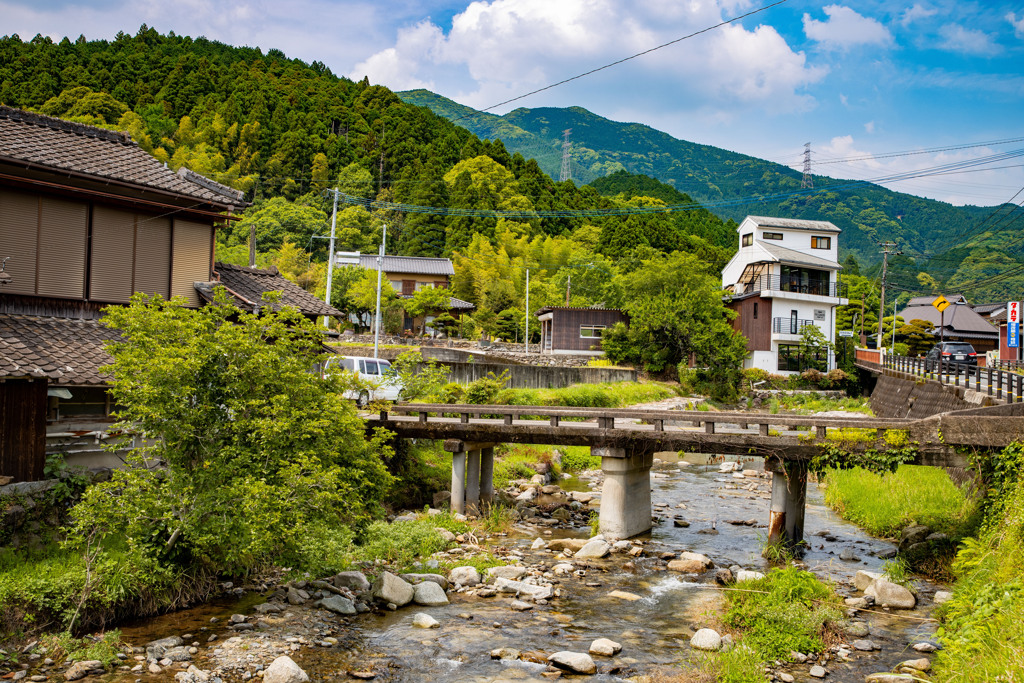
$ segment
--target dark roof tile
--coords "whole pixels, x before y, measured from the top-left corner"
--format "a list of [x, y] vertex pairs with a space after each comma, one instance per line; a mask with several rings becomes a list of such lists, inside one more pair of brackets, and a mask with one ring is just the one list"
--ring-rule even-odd
[[0, 377], [47, 377], [53, 385], [99, 385], [105, 383], [106, 378], [98, 369], [112, 361], [104, 348], [104, 342], [118, 338], [117, 333], [104, 327], [96, 320], [87, 320], [0, 314]]
[[263, 269], [251, 268], [216, 262], [215, 273], [220, 280], [208, 283], [196, 283], [197, 290], [208, 300], [212, 297], [212, 291], [218, 284], [223, 285], [246, 310], [251, 310], [261, 302], [264, 293], [281, 292], [280, 303], [287, 306], [293, 306], [306, 315], [327, 316], [343, 316], [341, 312], [280, 275], [276, 269]]

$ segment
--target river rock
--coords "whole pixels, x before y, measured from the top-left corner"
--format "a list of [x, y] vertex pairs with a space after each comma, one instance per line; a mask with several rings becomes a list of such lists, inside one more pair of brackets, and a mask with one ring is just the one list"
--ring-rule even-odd
[[876, 580], [881, 577], [881, 573], [858, 570], [853, 578], [854, 585], [857, 590], [864, 591]]
[[413, 586], [394, 574], [384, 571], [373, 585], [372, 593], [374, 598], [383, 603], [392, 603], [399, 607], [409, 604], [413, 599], [415, 594]]
[[701, 628], [691, 637], [690, 646], [695, 649], [709, 651], [716, 651], [721, 648], [722, 640], [720, 635], [717, 631], [707, 628]]
[[859, 651], [873, 651], [876, 647], [875, 643], [869, 640], [861, 639], [857, 639], [852, 644], [853, 648]]
[[588, 654], [565, 651], [555, 653], [548, 657], [548, 661], [557, 667], [574, 673], [591, 675], [597, 672], [596, 664]]
[[[516, 501], [523, 502], [528, 502], [532, 501], [537, 498], [538, 494], [538, 489], [535, 487], [531, 487], [516, 496]], [[540, 476], [539, 474], [534, 476]]]
[[809, 673], [810, 676], [816, 678], [823, 678], [827, 675], [827, 671], [823, 667], [819, 665], [815, 665], [810, 668]]
[[931, 532], [928, 526], [920, 525], [913, 525], [907, 527], [902, 530], [898, 547], [901, 552], [916, 544], [924, 542]]
[[358, 613], [352, 600], [339, 595], [332, 595], [320, 601], [319, 605], [323, 608], [340, 615], [350, 615]]
[[430, 581], [425, 581], [417, 584], [413, 587], [414, 591], [413, 602], [419, 605], [426, 606], [440, 606], [450, 604], [443, 588], [437, 583]]
[[519, 660], [521, 656], [521, 651], [517, 649], [508, 647], [502, 647], [490, 651], [490, 656], [492, 659]]
[[561, 539], [553, 539], [547, 543], [547, 548], [555, 552], [560, 552], [565, 550], [569, 550], [575, 553], [579, 551], [588, 541], [587, 539], [567, 538], [563, 538]]
[[521, 612], [526, 611], [533, 609], [533, 605], [529, 603], [517, 599], [513, 599], [509, 605], [512, 610]]
[[451, 583], [467, 587], [477, 586], [481, 581], [480, 575], [476, 568], [471, 566], [461, 566], [453, 568], [449, 573], [448, 579]]
[[916, 599], [913, 593], [905, 587], [880, 577], [873, 582], [865, 591], [865, 595], [869, 595], [874, 598], [876, 604], [898, 609], [912, 609], [916, 604]]
[[571, 496], [573, 500], [580, 502], [585, 504], [590, 502], [595, 498], [595, 494], [588, 492], [578, 492], [572, 492]]
[[277, 658], [268, 666], [264, 672], [263, 679], [264, 683], [305, 683], [309, 681], [309, 677], [304, 670], [299, 667], [291, 658], [285, 655]]
[[332, 577], [331, 582], [338, 588], [346, 588], [358, 593], [370, 590], [371, 584], [363, 573], [359, 571], [347, 571], [339, 573]]
[[843, 601], [847, 606], [856, 609], [866, 609], [868, 606], [868, 600], [863, 597], [856, 597], [854, 598], [847, 598]]
[[619, 653], [622, 648], [621, 644], [606, 638], [601, 638], [592, 642], [589, 649], [590, 654], [594, 654], [604, 656], [613, 656]]
[[795, 679], [791, 674], [784, 672], [779, 672], [777, 675], [778, 680], [782, 681], [782, 683], [794, 683]]
[[547, 543], [544, 539], [537, 537], [531, 545], [531, 550], [538, 550], [543, 549], [547, 547]]
[[856, 555], [853, 548], [847, 547], [842, 550], [840, 554], [840, 559], [843, 561], [854, 562], [859, 561], [860, 558]]
[[631, 593], [624, 591], [618, 590], [614, 590], [608, 594], [608, 597], [615, 598], [631, 602], [641, 600], [641, 596]]
[[678, 560], [673, 560], [668, 563], [668, 570], [686, 573], [700, 573], [713, 566], [712, 560], [703, 554], [688, 552], [682, 552]]
[[626, 553], [633, 549], [633, 545], [631, 541], [625, 540], [619, 540], [612, 544], [612, 551], [618, 553]]
[[65, 680], [70, 681], [78, 680], [95, 671], [103, 672], [104, 666], [100, 660], [85, 660], [76, 662], [67, 669], [64, 674]]
[[148, 673], [157, 674], [161, 673], [163, 669], [155, 662], [153, 662], [148, 665], [147, 669]]
[[526, 574], [526, 568], [521, 566], [513, 565], [493, 567], [488, 569], [488, 577], [492, 579], [503, 578], [508, 579], [517, 580]]
[[869, 628], [865, 622], [861, 621], [851, 621], [845, 628], [846, 633], [856, 638], [863, 638], [869, 635]]
[[173, 662], [179, 662], [190, 661], [192, 657], [187, 646], [179, 646], [165, 650], [163, 657], [172, 661]]
[[[907, 660], [900, 663], [896, 668], [905, 670], [910, 669], [917, 671], [924, 672], [929, 671], [931, 667], [931, 662], [926, 658], [919, 658], [921, 659]], [[907, 673], [911, 673], [910, 671], [906, 671]]]
[[934, 604], [942, 604], [949, 601], [953, 598], [953, 593], [948, 591], [937, 591], [934, 596]]
[[887, 672], [868, 674], [865, 678], [865, 683], [908, 683], [916, 680], [914, 676], [902, 674], [895, 674]]
[[508, 593], [514, 593], [521, 596], [526, 596], [533, 600], [547, 599], [553, 596], [553, 590], [550, 585], [540, 586], [510, 579], [499, 578], [495, 582], [494, 586], [497, 591]]
[[925, 653], [929, 653], [934, 652], [939, 649], [937, 646], [932, 643], [928, 642], [920, 642], [913, 645], [912, 647], [915, 651]]
[[198, 668], [194, 665], [190, 665], [186, 671], [175, 673], [175, 681], [178, 683], [207, 683], [211, 677], [209, 673]]
[[563, 576], [571, 574], [574, 570], [574, 565], [566, 562], [561, 563], [557, 564], [552, 568], [552, 572], [557, 576]]
[[425, 613], [417, 613], [413, 618], [412, 624], [414, 627], [428, 629], [435, 628], [439, 628], [440, 624], [436, 619]]
[[735, 572], [736, 582], [752, 581], [764, 578], [764, 574], [761, 572], [750, 570], [739, 570], [741, 571]]
[[728, 585], [734, 582], [735, 578], [732, 571], [727, 568], [722, 568], [715, 571], [715, 582], [720, 585]]
[[608, 555], [611, 551], [611, 545], [602, 539], [595, 538], [584, 545], [580, 550], [575, 553], [575, 557], [581, 559], [599, 559]]
[[446, 591], [450, 586], [449, 581], [443, 576], [439, 574], [427, 573], [407, 573], [401, 575], [401, 578], [414, 585], [425, 582], [431, 582], [436, 584]]

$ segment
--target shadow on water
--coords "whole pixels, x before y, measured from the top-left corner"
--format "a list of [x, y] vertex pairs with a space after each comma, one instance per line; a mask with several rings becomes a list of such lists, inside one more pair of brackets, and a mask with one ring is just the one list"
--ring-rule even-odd
[[[367, 614], [335, 626], [348, 634], [343, 648], [303, 648], [292, 656], [317, 680], [347, 679], [347, 671], [374, 670], [377, 680], [451, 682], [543, 680], [545, 656], [560, 650], [586, 652], [594, 639], [606, 637], [622, 643], [622, 652], [614, 658], [595, 657], [600, 671], [591, 681], [621, 680], [682, 659], [693, 631], [713, 622], [724, 598], [709, 575], [699, 577], [668, 572], [654, 559], [632, 560], [623, 554], [587, 564], [583, 577], [561, 580], [562, 595], [550, 605], [519, 613], [509, 609], [509, 598], [470, 598], [452, 593], [450, 605]], [[707, 554], [719, 567], [767, 568], [760, 554], [768, 515], [769, 480], [722, 474], [701, 455], [697, 465], [681, 465], [672, 454], [662, 454], [653, 471], [652, 484], [655, 514], [660, 518], [648, 536], [647, 554], [656, 558], [659, 552], [688, 550]], [[810, 546], [804, 560], [817, 574], [847, 584], [858, 569], [879, 571], [884, 563], [876, 554], [892, 549], [892, 543], [873, 539], [854, 525], [840, 519], [823, 505], [821, 492], [812, 484], [808, 489], [806, 531]], [[866, 674], [887, 670], [902, 660], [917, 656], [908, 646], [932, 635], [933, 624], [904, 617], [927, 617], [936, 585], [918, 582], [925, 607], [891, 614], [861, 614], [872, 630], [870, 638], [884, 648], [878, 653], [855, 653], [852, 663], [829, 663], [830, 681], [862, 681]], [[238, 602], [218, 602], [124, 627], [125, 639], [135, 644], [166, 636], [211, 629], [210, 617], [218, 617], [220, 627], [231, 613], [250, 611], [259, 596]], [[557, 562], [553, 553], [530, 551], [530, 544], [541, 531], [499, 538], [500, 543], [526, 553], [527, 562], [549, 569]], [[523, 651], [523, 661], [491, 660], [490, 651], [505, 646]], [[411, 626], [415, 613], [426, 612], [442, 623], [439, 629], [424, 630]], [[588, 527], [572, 531], [556, 530], [547, 538], [571, 535], [586, 537]], [[856, 561], [841, 561], [838, 556], [845, 548], [853, 549]], [[574, 490], [588, 490], [587, 480], [572, 480]], [[747, 463], [749, 469], [764, 470], [760, 459]], [[674, 525], [676, 515], [689, 522], [688, 528]], [[755, 526], [733, 524], [729, 521], [756, 520]], [[630, 594], [624, 598], [610, 595], [614, 590]], [[207, 631], [195, 640], [205, 642]]]

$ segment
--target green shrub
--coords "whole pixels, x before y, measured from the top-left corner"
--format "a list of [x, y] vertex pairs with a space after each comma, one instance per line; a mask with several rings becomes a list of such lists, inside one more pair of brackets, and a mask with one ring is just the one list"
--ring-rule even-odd
[[481, 378], [469, 384], [465, 393], [465, 401], [470, 404], [493, 404], [497, 395], [505, 388], [510, 378], [509, 371], [505, 370], [500, 375], [496, 375], [492, 372], [487, 373], [487, 376]]
[[443, 386], [439, 395], [439, 401], [442, 403], [452, 404], [465, 402], [465, 387], [455, 382], [451, 382]]
[[382, 560], [393, 564], [401, 570], [410, 567], [416, 559], [447, 549], [449, 545], [436, 530], [437, 525], [432, 519], [413, 521], [388, 523], [379, 521], [370, 524], [363, 533], [355, 551], [360, 559], [366, 561]]
[[587, 470], [600, 469], [601, 465], [601, 457], [591, 453], [589, 447], [568, 447], [564, 449], [561, 461], [561, 467], [564, 472], [579, 472]]
[[69, 659], [78, 661], [95, 660], [100, 661], [108, 667], [118, 660], [117, 655], [120, 649], [120, 630], [112, 630], [95, 637], [86, 636], [81, 638], [77, 638], [67, 631], [49, 635], [41, 639], [41, 644], [47, 648], [46, 656], [58, 661]]

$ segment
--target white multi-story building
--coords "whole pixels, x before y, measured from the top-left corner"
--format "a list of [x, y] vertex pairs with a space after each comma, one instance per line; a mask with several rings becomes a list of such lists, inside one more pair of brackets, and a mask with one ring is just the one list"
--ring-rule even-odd
[[849, 302], [840, 296], [839, 286], [838, 239], [841, 230], [831, 222], [752, 216], [748, 216], [738, 227], [739, 250], [722, 271], [724, 288], [732, 292], [730, 307], [739, 314], [732, 325], [747, 338], [749, 354], [744, 364], [745, 368], [760, 368], [773, 373], [792, 373], [820, 364], [829, 370], [835, 367], [834, 353], [815, 359], [803, 358], [798, 349], [805, 325], [817, 325], [828, 341], [835, 343], [835, 308]]

